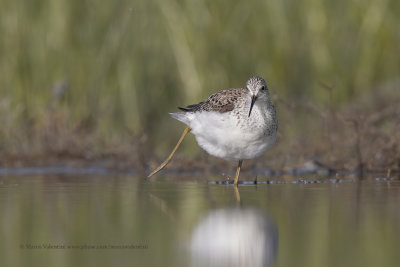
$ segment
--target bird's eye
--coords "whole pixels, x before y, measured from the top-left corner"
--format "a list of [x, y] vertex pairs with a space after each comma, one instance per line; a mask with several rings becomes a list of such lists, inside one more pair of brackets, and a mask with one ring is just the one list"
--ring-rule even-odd
[[261, 90], [265, 90], [266, 88], [267, 87], [263, 86], [262, 85]]

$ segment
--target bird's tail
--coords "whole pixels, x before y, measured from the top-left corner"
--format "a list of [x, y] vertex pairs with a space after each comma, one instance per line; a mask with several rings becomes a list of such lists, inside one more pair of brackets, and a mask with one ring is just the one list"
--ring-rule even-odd
[[187, 125], [189, 125], [190, 121], [187, 115], [187, 113], [183, 112], [179, 112], [175, 113], [169, 113], [171, 117], [182, 122]]

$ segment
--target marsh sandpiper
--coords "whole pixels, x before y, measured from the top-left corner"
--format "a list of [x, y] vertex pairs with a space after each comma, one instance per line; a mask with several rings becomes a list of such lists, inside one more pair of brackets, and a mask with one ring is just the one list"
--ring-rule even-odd
[[252, 159], [260, 156], [273, 146], [277, 137], [278, 123], [275, 108], [271, 101], [268, 88], [264, 79], [258, 76], [254, 76], [249, 78], [246, 84], [246, 88], [239, 88], [222, 90], [212, 95], [206, 100], [198, 104], [190, 105], [184, 108], [178, 107], [184, 112], [170, 113], [171, 116], [187, 125], [180, 139], [168, 158], [147, 177], [150, 177], [165, 167], [169, 162], [183, 140], [187, 133], [192, 132], [201, 148], [216, 157], [222, 158], [226, 160], [234, 160], [238, 162], [234, 183], [237, 187], [241, 167], [244, 159]]

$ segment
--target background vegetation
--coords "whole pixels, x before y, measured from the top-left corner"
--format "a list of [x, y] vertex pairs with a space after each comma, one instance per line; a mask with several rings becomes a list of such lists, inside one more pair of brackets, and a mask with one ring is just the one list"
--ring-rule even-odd
[[[146, 162], [155, 155], [163, 157], [174, 144], [183, 127], [167, 115], [179, 106], [199, 102], [215, 91], [229, 87], [242, 87], [249, 76], [257, 74], [266, 78], [277, 106], [280, 120], [280, 139], [278, 147], [266, 155], [270, 159], [281, 158], [282, 165], [318, 155], [327, 155], [324, 160], [344, 166], [339, 160], [358, 159], [352, 166], [372, 160], [379, 168], [400, 166], [398, 105], [399, 101], [400, 45], [400, 2], [393, 0], [341, 1], [293, 0], [276, 1], [146, 0], [126, 1], [61, 0], [53, 1], [46, 0], [18, 1], [5, 0], [0, 2], [0, 149], [3, 163], [21, 155], [35, 157], [51, 155], [91, 158], [103, 155], [132, 155], [132, 162]], [[193, 156], [200, 151], [194, 142], [185, 142], [184, 152]], [[381, 155], [376, 160], [364, 150], [369, 148], [371, 153]], [[366, 136], [361, 135], [372, 126], [374, 131]], [[366, 120], [375, 114], [378, 118], [372, 122]]]

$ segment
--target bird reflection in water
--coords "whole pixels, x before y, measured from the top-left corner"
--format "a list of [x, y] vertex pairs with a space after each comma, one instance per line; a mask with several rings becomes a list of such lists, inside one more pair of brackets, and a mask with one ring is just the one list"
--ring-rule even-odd
[[191, 260], [192, 266], [217, 266], [222, 267], [227, 266], [231, 267], [240, 266], [250, 266], [254, 267], [265, 266], [272, 266], [276, 257], [278, 242], [278, 233], [277, 228], [271, 220], [257, 211], [252, 209], [239, 208], [215, 210], [211, 212], [203, 219], [199, 223], [192, 233], [190, 244]]

